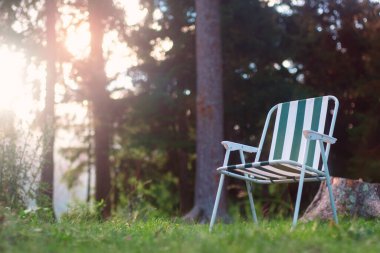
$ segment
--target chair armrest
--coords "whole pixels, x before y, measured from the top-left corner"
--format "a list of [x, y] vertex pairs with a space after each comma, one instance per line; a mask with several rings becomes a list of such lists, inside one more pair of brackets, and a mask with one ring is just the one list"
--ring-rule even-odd
[[328, 136], [328, 135], [311, 130], [304, 130], [303, 133], [304, 137], [310, 140], [322, 140], [322, 141], [330, 144], [334, 144], [337, 140], [336, 138]]
[[225, 148], [226, 149], [232, 151], [241, 150], [248, 153], [254, 153], [258, 152], [258, 148], [246, 145], [241, 144], [228, 141], [222, 141], [221, 143]]

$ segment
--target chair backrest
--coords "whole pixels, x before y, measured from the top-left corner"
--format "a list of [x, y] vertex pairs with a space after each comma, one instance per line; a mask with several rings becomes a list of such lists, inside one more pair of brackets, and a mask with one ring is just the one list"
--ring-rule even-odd
[[[263, 143], [266, 134], [272, 112], [277, 109], [269, 157], [268, 161], [275, 160], [290, 160], [298, 162], [302, 164], [304, 159], [304, 155], [306, 143], [306, 139], [302, 135], [303, 130], [312, 130], [324, 133], [328, 110], [328, 104], [331, 99], [334, 103], [333, 115], [329, 129], [328, 135], [332, 136], [334, 128], [339, 103], [336, 97], [332, 96], [325, 96], [321, 97], [313, 98], [288, 102], [279, 104], [273, 107], [268, 114], [259, 148], [261, 151]], [[314, 168], [318, 168], [320, 160], [320, 150], [319, 145], [316, 145], [316, 141], [310, 141], [309, 152], [306, 161], [306, 165]], [[331, 145], [327, 145], [326, 149], [328, 154]]]

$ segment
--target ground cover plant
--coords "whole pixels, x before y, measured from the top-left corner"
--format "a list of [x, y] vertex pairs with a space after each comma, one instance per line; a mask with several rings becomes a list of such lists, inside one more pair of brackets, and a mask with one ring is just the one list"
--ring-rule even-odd
[[56, 222], [43, 221], [42, 217], [3, 214], [1, 219], [0, 232], [0, 252], [220, 252], [342, 252], [380, 252], [380, 245], [378, 241], [380, 234], [380, 220], [345, 219], [337, 226], [332, 223], [317, 221], [306, 223], [300, 223], [296, 230], [290, 231], [291, 219], [274, 219], [262, 221], [258, 227], [248, 221], [238, 221], [228, 224], [217, 224], [212, 234], [208, 230], [208, 226], [200, 224], [187, 224], [179, 219], [152, 219], [143, 221], [127, 222], [123, 219], [114, 218], [104, 222], [98, 221], [95, 217], [80, 220], [72, 217]]

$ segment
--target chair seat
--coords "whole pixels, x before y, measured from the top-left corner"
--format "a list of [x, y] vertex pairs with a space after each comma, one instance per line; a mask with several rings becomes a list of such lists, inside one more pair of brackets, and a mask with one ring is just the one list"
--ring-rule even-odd
[[[285, 183], [298, 182], [300, 177], [301, 172], [302, 164], [294, 161], [282, 160], [273, 160], [271, 161], [266, 161], [244, 164], [236, 165], [232, 165], [219, 169], [220, 173], [228, 175], [234, 177], [242, 179], [241, 177], [243, 176], [251, 181], [258, 183], [266, 184], [273, 183]], [[320, 181], [325, 180], [325, 176], [324, 172], [308, 166], [305, 166], [305, 181]]]

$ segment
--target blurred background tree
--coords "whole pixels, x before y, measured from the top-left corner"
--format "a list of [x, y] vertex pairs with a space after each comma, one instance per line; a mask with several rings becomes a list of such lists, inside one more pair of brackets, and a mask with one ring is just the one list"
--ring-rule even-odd
[[57, 41], [55, 27], [56, 27], [57, 11], [57, 6], [55, 0], [46, 1], [45, 5], [46, 21], [46, 72], [45, 105], [43, 115], [43, 124], [42, 129], [45, 134], [43, 138], [43, 164], [41, 174], [41, 193], [47, 197], [49, 205], [52, 209], [53, 205], [54, 179], [54, 153], [55, 131], [55, 87], [57, 80], [57, 72], [56, 67], [57, 59]]
[[[197, 107], [196, 94], [201, 91], [196, 87], [196, 22], [197, 14], [194, 1], [172, 0], [108, 1], [56, 0], [56, 44], [47, 40], [48, 25], [44, 8], [46, 1], [38, 0], [0, 1], [0, 36], [2, 52], [15, 51], [22, 52], [27, 66], [39, 66], [44, 74], [51, 73], [56, 68], [56, 81], [48, 74], [46, 83], [39, 78], [25, 78], [25, 85], [34, 91], [34, 126], [41, 122], [44, 107], [36, 105], [46, 98], [50, 98], [46, 104], [45, 111], [55, 105], [55, 125], [58, 135], [66, 130], [66, 135], [56, 141], [56, 167], [62, 166], [60, 157], [66, 157], [64, 182], [73, 187], [85, 188], [90, 200], [105, 201], [104, 217], [113, 212], [139, 217], [156, 210], [158, 215], [183, 215], [195, 205], [194, 196], [202, 186], [195, 187], [197, 169], [200, 178], [202, 172], [196, 158], [197, 131], [196, 126]], [[337, 96], [341, 103], [335, 134], [339, 140], [332, 150], [330, 161], [333, 175], [375, 182], [380, 182], [379, 111], [380, 77], [378, 71], [380, 64], [380, 4], [377, 0], [299, 1], [220, 0], [220, 20], [223, 92], [223, 139], [254, 145], [258, 144], [267, 111], [276, 103], [295, 99], [330, 94]], [[255, 195], [264, 212], [284, 214], [292, 210], [292, 186], [256, 187]], [[243, 185], [230, 179], [227, 186], [228, 200], [235, 212], [245, 214], [246, 198]], [[0, 93], [5, 94], [14, 86], [1, 80]], [[55, 99], [52, 105], [51, 88], [45, 93], [49, 83], [55, 83]], [[318, 185], [310, 187], [305, 207]], [[75, 142], [61, 143], [68, 136], [75, 136]], [[8, 66], [2, 62], [0, 72]], [[219, 148], [219, 141], [215, 140], [214, 146]], [[212, 48], [203, 55], [207, 58]], [[4, 71], [0, 77], [8, 76]], [[2, 101], [7, 95], [0, 95]]]

